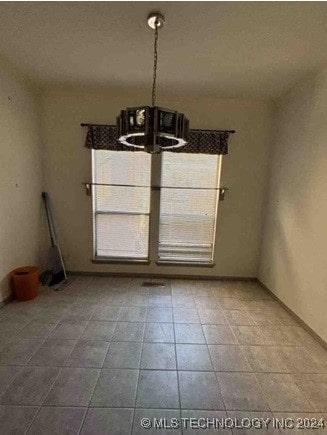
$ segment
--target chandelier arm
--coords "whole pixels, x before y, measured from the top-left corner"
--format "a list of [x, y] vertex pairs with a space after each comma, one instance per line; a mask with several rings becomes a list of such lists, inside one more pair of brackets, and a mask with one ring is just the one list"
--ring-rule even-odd
[[156, 18], [155, 24], [154, 43], [154, 57], [153, 76], [152, 95], [152, 104], [153, 108], [155, 106], [156, 96], [156, 82], [157, 74], [158, 54], [158, 31], [159, 23], [157, 19]]

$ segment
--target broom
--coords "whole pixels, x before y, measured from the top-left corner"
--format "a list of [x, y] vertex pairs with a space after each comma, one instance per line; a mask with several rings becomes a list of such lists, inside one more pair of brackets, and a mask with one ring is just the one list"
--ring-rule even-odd
[[48, 268], [51, 272], [51, 277], [48, 285], [58, 290], [61, 285], [67, 283], [67, 276], [64, 263], [59, 244], [57, 239], [51, 211], [49, 201], [49, 196], [47, 192], [42, 192], [42, 197], [44, 202], [46, 213], [49, 230], [51, 245], [48, 252]]

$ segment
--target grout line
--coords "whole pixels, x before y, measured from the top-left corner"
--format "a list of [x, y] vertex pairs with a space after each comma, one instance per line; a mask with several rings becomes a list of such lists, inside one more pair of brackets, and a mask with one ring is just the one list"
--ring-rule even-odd
[[[181, 395], [180, 388], [179, 373], [179, 369], [177, 353], [176, 333], [175, 328], [175, 324], [173, 321], [173, 325], [174, 343], [175, 359], [176, 369], [177, 387], [178, 398], [179, 406], [180, 411], [181, 409]], [[181, 415], [181, 410], [180, 413]]]
[[[171, 410], [178, 411], [181, 409], [172, 407], [166, 408], [146, 407], [116, 406], [92, 406], [88, 407], [83, 405], [39, 405], [23, 404], [15, 405], [9, 404], [11, 405], [0, 405], [4, 407], [9, 407], [16, 406], [14, 407], [39, 408], [63, 408], [68, 409], [70, 408], [85, 409], [86, 411], [90, 409], [111, 409], [150, 410], [158, 410], [167, 411]], [[272, 414], [276, 413], [297, 414], [303, 413], [310, 414], [316, 414], [323, 416], [324, 411], [307, 410], [308, 411], [294, 411], [276, 410], [272, 411], [268, 408], [263, 410], [251, 409], [244, 409], [240, 408], [232, 409], [233, 408], [219, 409], [198, 408], [194, 409], [186, 408], [181, 408], [182, 411], [193, 411], [220, 412], [248, 412], [254, 412], [261, 413], [268, 412]]]
[[92, 390], [92, 394], [91, 392], [90, 397], [87, 407], [88, 408], [89, 408], [93, 397], [101, 374], [101, 369], [98, 369], [98, 373], [96, 381], [94, 384], [94, 386]]
[[[216, 380], [217, 380], [218, 387], [221, 398], [224, 408], [225, 412], [226, 410], [226, 406], [221, 389], [218, 376], [216, 371], [214, 371]], [[208, 342], [206, 345], [209, 356], [213, 370], [214, 370], [214, 366], [212, 356], [210, 350]], [[204, 331], [202, 323], [201, 325], [201, 329], [206, 341], [206, 337]]]
[[[138, 390], [139, 386], [140, 374], [141, 369], [140, 369], [142, 362], [143, 352], [143, 348], [144, 344], [142, 341], [141, 355], [140, 353], [139, 365], [137, 381], [136, 386], [135, 397], [133, 410], [132, 415], [132, 422], [130, 434], [131, 432], [131, 435], [134, 429], [134, 424], [135, 412], [137, 400]], [[144, 332], [145, 334], [145, 330], [144, 328]]]
[[[247, 343], [223, 342], [197, 343], [191, 342], [185, 341], [187, 342], [178, 342], [178, 344], [198, 344], [221, 345], [221, 346], [226, 345], [244, 346], [251, 347], [273, 347], [302, 348], [308, 353], [310, 349], [308, 350], [307, 346], [299, 344], [289, 344], [275, 343], [269, 344]], [[35, 339], [25, 338], [19, 340], [26, 341], [33, 340], [42, 341], [42, 345], [50, 340], [73, 341], [92, 341], [115, 342], [121, 342], [140, 343], [144, 342], [153, 343], [159, 343], [158, 341], [136, 340], [116, 340], [108, 339], [86, 338], [55, 338], [48, 337], [44, 339]], [[216, 325], [186, 324], [182, 325], [212, 326], [220, 326], [225, 327], [229, 325]], [[4, 343], [4, 349], [12, 345], [12, 341]], [[0, 363], [0, 366], [13, 365], [18, 365], [20, 366], [25, 364], [14, 364], [6, 363], [4, 364]], [[156, 324], [161, 325], [173, 324], [174, 323], [154, 322], [152, 323]], [[167, 343], [165, 344], [174, 343], [171, 341], [163, 341], [162, 343]], [[132, 321], [127, 323], [133, 323]]]
[[[291, 371], [260, 371], [252, 369], [253, 370], [222, 370], [188, 369], [150, 368], [146, 368], [125, 367], [87, 366], [74, 366], [40, 365], [24, 365], [19, 366], [15, 365], [6, 365], [5, 367], [17, 367], [21, 369], [26, 368], [43, 368], [74, 369], [111, 370], [135, 370], [158, 371], [168, 371], [175, 372], [173, 371], [186, 372], [199, 372], [210, 373], [214, 372], [219, 373], [254, 373], [263, 374], [296, 375], [308, 375], [312, 376], [316, 375], [320, 376], [322, 375], [326, 376], [327, 372], [309, 372], [297, 371], [299, 372]], [[164, 343], [152, 342], [148, 344], [174, 344], [172, 343]], [[208, 346], [205, 344], [195, 344], [198, 346]], [[0, 396], [9, 388], [7, 387], [0, 395]], [[224, 346], [238, 346], [236, 345], [221, 345]], [[219, 345], [208, 345], [211, 346], [221, 346]], [[14, 379], [13, 379], [8, 386], [12, 383]], [[143, 343], [147, 345], [147, 342]]]
[[21, 366], [19, 370], [18, 369], [18, 373], [16, 373], [8, 384], [6, 388], [1, 392], [0, 393], [0, 407], [1, 405], [1, 399], [2, 397], [6, 392], [14, 381], [19, 375], [22, 370], [22, 368], [25, 366]]
[[42, 405], [40, 405], [31, 421], [26, 430], [24, 433], [27, 434], [30, 430], [33, 424], [40, 412], [42, 408]]
[[43, 406], [49, 394], [56, 382], [62, 372], [64, 367], [57, 367], [59, 368], [58, 373], [50, 387], [47, 393], [44, 398], [43, 402], [42, 402], [41, 406]]
[[[216, 380], [217, 382], [218, 388], [222, 402], [224, 409], [225, 410], [226, 410], [226, 406], [221, 389], [218, 377], [216, 372], [213, 372]], [[213, 370], [214, 370], [214, 366], [208, 343], [207, 343], [206, 344], [206, 348], [209, 355], [211, 365]], [[205, 333], [204, 331], [203, 324], [204, 323], [200, 322], [202, 332], [205, 338], [205, 341], [207, 342]], [[198, 317], [201, 319], [197, 308]], [[228, 325], [228, 321], [227, 318], [225, 318], [227, 323]]]
[[272, 412], [271, 407], [268, 400], [267, 395], [265, 394], [263, 389], [260, 383], [258, 378], [257, 377], [255, 372], [253, 372], [253, 375], [257, 384], [257, 386], [258, 386], [262, 396], [267, 404], [271, 412]]
[[[20, 341], [41, 341], [42, 343], [40, 347], [46, 342], [50, 340], [73, 341], [93, 341], [116, 342], [154, 342], [156, 341], [134, 340], [123, 340], [125, 339], [118, 340], [110, 338], [101, 339], [97, 338], [76, 338], [57, 337], [33, 338], [21, 338], [14, 336], [13, 340], [7, 341], [3, 343], [4, 349], [9, 348], [17, 338]], [[299, 342], [294, 344], [289, 342], [285, 343], [277, 341], [272, 343], [262, 343], [240, 342], [232, 331], [234, 336], [237, 341], [232, 343], [223, 341], [221, 342], [207, 342], [207, 344], [214, 345], [234, 345], [254, 347], [278, 347], [303, 348], [308, 354], [310, 350], [310, 345], [304, 345]], [[173, 325], [173, 322], [102, 322], [105, 323], [129, 323], [133, 324], [137, 323], [145, 325], [152, 324], [169, 324]], [[229, 325], [224, 325], [192, 323], [177, 323], [179, 325], [191, 325], [215, 327], [229, 327]], [[204, 343], [194, 343], [185, 341], [187, 342], [178, 342], [178, 344], [206, 344]], [[21, 364], [0, 363], [0, 366], [13, 365], [25, 365]], [[168, 341], [160, 343], [173, 343]], [[95, 320], [90, 322], [96, 322]]]
[[85, 407], [85, 412], [83, 418], [82, 418], [80, 426], [77, 433], [78, 433], [78, 435], [81, 433], [84, 423], [86, 419], [87, 413], [88, 415], [89, 407], [87, 407], [86, 409]]

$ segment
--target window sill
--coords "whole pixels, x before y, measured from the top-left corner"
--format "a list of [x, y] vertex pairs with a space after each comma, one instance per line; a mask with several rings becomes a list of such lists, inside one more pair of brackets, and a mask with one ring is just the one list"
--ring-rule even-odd
[[150, 264], [150, 260], [146, 259], [133, 259], [125, 258], [127, 259], [121, 258], [99, 257], [95, 257], [97, 258], [92, 258], [90, 261], [94, 264], [118, 264], [125, 265], [129, 264], [136, 265], [148, 265]]
[[162, 261], [158, 261], [155, 263], [159, 266], [176, 266], [183, 267], [181, 266], [190, 267], [200, 267], [213, 268], [215, 265], [215, 263], [209, 263], [189, 262], [182, 262], [170, 261], [166, 261], [160, 260]]

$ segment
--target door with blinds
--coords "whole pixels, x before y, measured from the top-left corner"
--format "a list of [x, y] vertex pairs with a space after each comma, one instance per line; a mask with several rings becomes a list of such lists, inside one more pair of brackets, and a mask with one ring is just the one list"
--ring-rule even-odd
[[102, 150], [93, 151], [93, 214], [94, 236], [94, 254], [96, 258], [147, 259], [149, 250], [149, 225], [150, 201], [151, 155], [140, 152], [125, 152]]
[[178, 263], [199, 263], [204, 264], [213, 262], [219, 190], [221, 160], [221, 156], [200, 154], [188, 154], [163, 152], [162, 157], [159, 235], [159, 261], [163, 261]]

